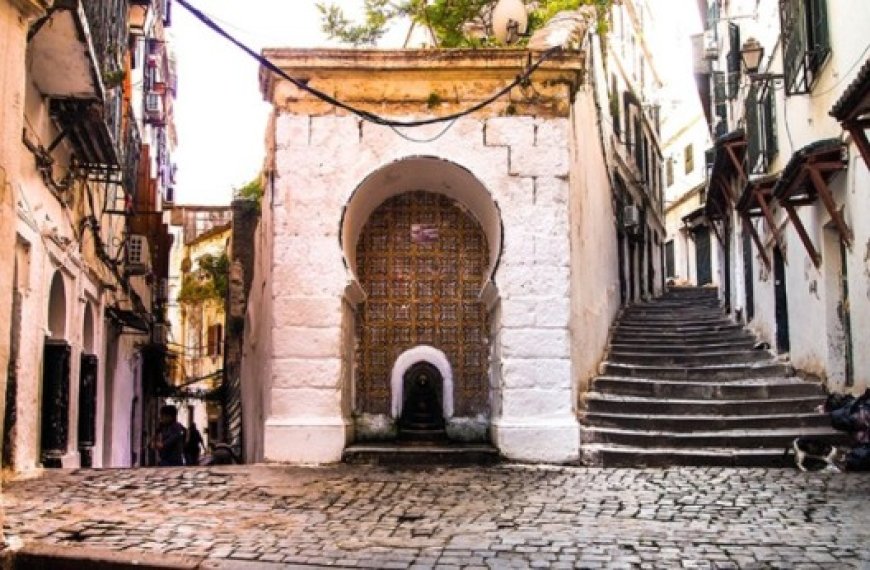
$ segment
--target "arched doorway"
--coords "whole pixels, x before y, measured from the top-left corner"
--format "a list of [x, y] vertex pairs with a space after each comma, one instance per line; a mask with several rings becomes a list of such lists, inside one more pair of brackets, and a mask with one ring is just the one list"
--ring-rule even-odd
[[83, 321], [82, 352], [80, 362], [78, 412], [78, 446], [82, 467], [93, 467], [93, 451], [96, 441], [97, 387], [97, 378], [99, 362], [94, 350], [95, 340], [95, 330], [92, 304], [88, 302], [85, 307]]
[[388, 415], [391, 409], [391, 371], [396, 360], [405, 351], [425, 344], [442, 351], [450, 362], [453, 374], [453, 403], [456, 415], [467, 417], [488, 413], [488, 314], [480, 295], [485, 282], [489, 249], [481, 225], [457, 202], [441, 194], [423, 191], [411, 191], [389, 198], [376, 208], [361, 231], [355, 257], [359, 282], [367, 297], [360, 310], [356, 330], [359, 343], [356, 358], [356, 408], [363, 413]]
[[41, 460], [44, 467], [62, 467], [62, 456], [67, 453], [69, 422], [69, 397], [71, 348], [66, 339], [67, 313], [66, 287], [61, 272], [56, 270], [51, 283], [47, 319], [47, 333], [44, 345], [43, 363], [40, 442], [41, 442]]

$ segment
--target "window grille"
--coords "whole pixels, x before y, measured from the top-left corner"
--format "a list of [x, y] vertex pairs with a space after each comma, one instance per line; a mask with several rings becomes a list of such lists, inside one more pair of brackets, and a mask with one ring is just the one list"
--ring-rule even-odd
[[809, 93], [818, 79], [819, 71], [829, 57], [831, 49], [827, 18], [827, 0], [780, 0], [780, 13], [786, 95], [804, 94]]

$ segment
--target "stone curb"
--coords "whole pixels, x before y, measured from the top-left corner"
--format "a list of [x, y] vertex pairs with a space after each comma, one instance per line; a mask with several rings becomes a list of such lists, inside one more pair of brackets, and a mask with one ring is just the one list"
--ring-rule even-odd
[[17, 550], [0, 552], [0, 570], [80, 570], [84, 568], [91, 570], [118, 570], [132, 568], [139, 570], [273, 570], [280, 568], [305, 568], [310, 570], [313, 566], [294, 566], [263, 562], [207, 558], [136, 551], [117, 551], [105, 549], [52, 544], [32, 543]]

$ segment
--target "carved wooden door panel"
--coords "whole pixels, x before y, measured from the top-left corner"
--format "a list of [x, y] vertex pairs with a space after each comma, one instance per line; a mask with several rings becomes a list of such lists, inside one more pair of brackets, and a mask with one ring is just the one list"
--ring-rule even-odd
[[402, 352], [421, 344], [434, 346], [446, 354], [452, 367], [454, 379], [454, 403], [456, 415], [466, 416], [486, 411], [488, 399], [488, 335], [486, 309], [478, 300], [488, 255], [485, 237], [477, 221], [450, 199], [438, 194], [416, 191], [390, 198], [375, 210], [362, 231], [357, 251], [359, 280], [368, 295], [357, 322], [359, 343], [357, 353], [357, 409], [369, 413], [390, 413], [390, 374], [393, 363]]

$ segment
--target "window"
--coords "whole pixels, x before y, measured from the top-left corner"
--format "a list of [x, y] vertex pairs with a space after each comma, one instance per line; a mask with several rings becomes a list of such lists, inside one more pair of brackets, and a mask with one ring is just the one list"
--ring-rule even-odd
[[669, 158], [666, 162], [666, 186], [669, 187], [674, 184], [674, 174], [673, 159]]
[[750, 173], [761, 173], [766, 172], [773, 157], [778, 151], [778, 144], [776, 130], [774, 93], [772, 89], [764, 89], [760, 91], [753, 85], [749, 90], [745, 103], [745, 115], [748, 134], [747, 165]]
[[694, 158], [693, 145], [690, 144], [685, 147], [684, 154], [684, 158], [685, 174], [691, 174], [694, 170]]
[[223, 344], [223, 334], [222, 325], [216, 324], [208, 327], [208, 343], [207, 347], [208, 355], [214, 357], [221, 356]]
[[739, 26], [733, 23], [728, 23], [728, 30], [730, 50], [727, 56], [728, 88], [728, 98], [732, 100], [736, 98], [739, 87], [740, 79], [740, 72], [742, 60], [741, 57], [740, 31]]
[[819, 71], [830, 54], [830, 40], [828, 30], [826, 0], [779, 0], [780, 11], [782, 44], [786, 94], [789, 95], [809, 93], [817, 80]]

